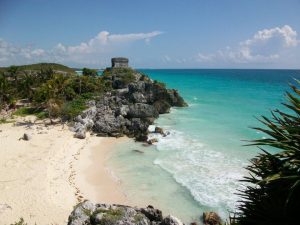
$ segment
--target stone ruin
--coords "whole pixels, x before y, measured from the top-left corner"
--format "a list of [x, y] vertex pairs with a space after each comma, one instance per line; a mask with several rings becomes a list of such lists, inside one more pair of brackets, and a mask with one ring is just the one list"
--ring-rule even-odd
[[112, 68], [128, 68], [128, 62], [129, 62], [128, 58], [120, 57], [115, 57], [117, 58], [112, 58], [111, 60], [112, 64]]

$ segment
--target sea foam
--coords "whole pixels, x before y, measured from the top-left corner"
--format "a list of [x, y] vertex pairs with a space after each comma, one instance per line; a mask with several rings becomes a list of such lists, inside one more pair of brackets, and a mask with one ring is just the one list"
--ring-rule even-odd
[[246, 164], [238, 158], [210, 148], [199, 140], [202, 139], [194, 139], [187, 136], [182, 132], [174, 130], [169, 130], [169, 135], [165, 137], [155, 134], [150, 134], [151, 138], [155, 137], [159, 140], [156, 144], [157, 151], [163, 152], [152, 162], [170, 173], [178, 183], [185, 187], [191, 194], [196, 201], [200, 204], [217, 211], [224, 217], [228, 216], [228, 212], [234, 211], [239, 198], [236, 194], [238, 188], [242, 189], [242, 184], [238, 181], [245, 175], [245, 171], [242, 169]]

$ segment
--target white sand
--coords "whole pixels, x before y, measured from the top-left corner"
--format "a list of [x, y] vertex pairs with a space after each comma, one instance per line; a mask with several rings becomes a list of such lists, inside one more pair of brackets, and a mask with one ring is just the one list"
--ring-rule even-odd
[[[41, 123], [37, 123], [31, 126], [24, 125], [20, 126], [15, 126], [12, 124], [0, 124], [0, 133], [0, 225], [13, 223], [23, 217], [26, 223], [30, 224], [45, 225], [66, 224], [68, 217], [74, 206], [81, 200], [86, 199], [90, 199], [94, 202], [101, 202], [127, 204], [126, 196], [121, 191], [118, 183], [108, 172], [105, 165], [105, 160], [112, 144], [117, 140], [113, 138], [102, 138], [88, 135], [87, 139], [81, 140], [73, 138], [73, 133], [65, 126], [64, 128], [60, 125], [46, 127]], [[25, 133], [31, 134], [32, 138], [30, 141], [18, 140]]]

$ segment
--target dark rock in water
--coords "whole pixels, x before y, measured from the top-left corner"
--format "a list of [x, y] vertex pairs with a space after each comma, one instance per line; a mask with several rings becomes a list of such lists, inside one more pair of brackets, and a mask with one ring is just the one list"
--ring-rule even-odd
[[160, 127], [155, 127], [155, 131], [153, 132], [158, 133], [160, 134], [163, 135], [165, 134], [163, 129]]
[[153, 139], [150, 139], [146, 142], [151, 145], [152, 145], [152, 144], [157, 142], [159, 141], [155, 138], [151, 138]]
[[139, 153], [143, 154], [144, 152], [140, 150], [135, 149], [131, 151]]
[[142, 208], [136, 208], [128, 206], [111, 204], [94, 204], [89, 201], [85, 201], [85, 202], [78, 204], [74, 209], [69, 217], [68, 221], [68, 225], [126, 225], [155, 225], [153, 224], [162, 225], [183, 225], [183, 223], [178, 219], [172, 216], [168, 216], [164, 219], [161, 211], [152, 207]]
[[141, 134], [139, 135], [137, 135], [135, 139], [136, 141], [143, 142], [147, 142], [148, 137], [146, 136], [148, 135]]
[[198, 225], [197, 222], [191, 222], [190, 225]]
[[221, 221], [222, 223], [221, 219], [217, 213], [213, 212], [204, 212], [203, 215], [203, 221], [204, 225], [221, 225]]
[[90, 130], [101, 136], [109, 136], [118, 137], [126, 135], [129, 137], [134, 137], [138, 141], [147, 142], [148, 126], [152, 124], [157, 117], [162, 113], [168, 113], [171, 107], [176, 106], [181, 107], [187, 105], [177, 91], [172, 89], [166, 89], [162, 83], [152, 81], [149, 77], [143, 75], [136, 71], [129, 68], [112, 68], [105, 71], [103, 77], [111, 87], [111, 91], [105, 93], [97, 100], [88, 102], [90, 107], [75, 118], [75, 124], [72, 130], [77, 134], [73, 135], [78, 138], [85, 138], [85, 131]]

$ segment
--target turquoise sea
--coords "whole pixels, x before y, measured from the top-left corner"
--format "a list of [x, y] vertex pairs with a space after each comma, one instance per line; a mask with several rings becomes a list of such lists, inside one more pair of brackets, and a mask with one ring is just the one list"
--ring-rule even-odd
[[[157, 136], [160, 142], [152, 146], [148, 147], [131, 140], [117, 145], [108, 161], [108, 166], [112, 168], [115, 175], [121, 182], [125, 194], [131, 199], [138, 203], [149, 203], [161, 209], [167, 214], [173, 214], [185, 222], [198, 221], [203, 211], [210, 210], [217, 211], [223, 218], [227, 217], [229, 212], [233, 212], [239, 198], [236, 194], [237, 190], [243, 188], [242, 183], [237, 181], [247, 173], [243, 168], [249, 163], [249, 159], [259, 152], [256, 147], [245, 147], [246, 142], [241, 141], [261, 138], [265, 135], [249, 128], [251, 126], [262, 126], [255, 118], [261, 115], [270, 116], [270, 109], [283, 108], [280, 103], [285, 101], [284, 92], [289, 90], [288, 83], [294, 82], [293, 78], [300, 79], [300, 70], [229, 70], [215, 69], [167, 70], [139, 70], [148, 75], [153, 79], [165, 82], [168, 88], [176, 88], [190, 106], [186, 108], [173, 108], [170, 114], [164, 114], [156, 121], [156, 125], [162, 127], [171, 133], [166, 137]], [[145, 153], [139, 153], [132, 150], [140, 150]]]

